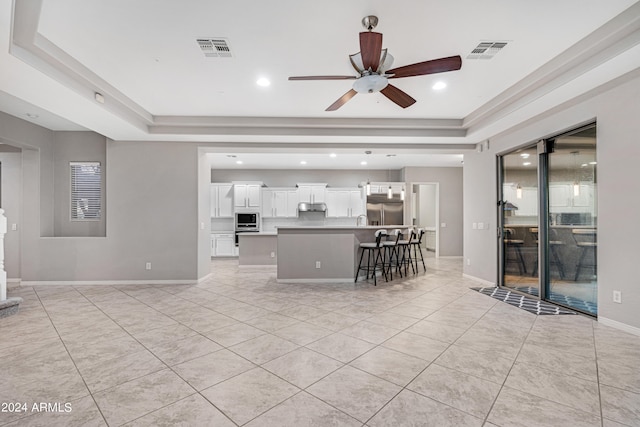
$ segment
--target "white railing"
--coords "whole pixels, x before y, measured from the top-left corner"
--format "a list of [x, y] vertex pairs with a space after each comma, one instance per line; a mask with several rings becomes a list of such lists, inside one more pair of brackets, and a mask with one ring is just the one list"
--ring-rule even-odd
[[7, 220], [4, 214], [4, 210], [0, 208], [0, 301], [5, 301], [7, 298], [7, 274], [4, 268], [4, 237], [7, 231]]

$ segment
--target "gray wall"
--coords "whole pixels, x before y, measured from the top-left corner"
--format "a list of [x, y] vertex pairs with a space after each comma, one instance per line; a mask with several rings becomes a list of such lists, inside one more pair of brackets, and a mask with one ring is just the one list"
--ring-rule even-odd
[[[22, 215], [21, 211], [22, 199], [22, 152], [8, 153], [4, 152], [0, 154], [0, 163], [2, 167], [1, 175], [1, 207], [4, 209], [7, 220], [8, 228], [7, 233], [4, 238], [5, 252], [5, 269], [8, 279], [15, 279], [20, 278], [20, 247], [22, 223], [21, 219]], [[12, 230], [12, 224], [16, 224], [17, 230]]]
[[[421, 168], [407, 166], [404, 170], [404, 179], [409, 189], [415, 183], [439, 183], [439, 217], [440, 223], [446, 223], [446, 228], [440, 228], [440, 256], [463, 256], [463, 167], [429, 167]], [[405, 221], [410, 224], [411, 208], [411, 201], [408, 197], [405, 202]]]
[[[491, 138], [491, 151], [482, 153], [471, 153], [465, 156], [464, 172], [465, 234], [465, 258], [471, 259], [471, 265], [465, 265], [464, 273], [492, 282], [497, 282], [496, 195], [495, 154], [560, 132], [597, 119], [598, 197], [598, 295], [599, 317], [640, 329], [640, 290], [636, 265], [640, 255], [640, 230], [632, 225], [640, 215], [640, 198], [634, 196], [637, 192], [637, 184], [640, 179], [637, 162], [640, 157], [640, 145], [637, 140], [640, 133], [640, 77], [626, 76], [591, 94], [586, 94], [572, 102], [548, 112], [534, 120], [530, 120], [506, 133]], [[491, 226], [489, 230], [471, 230], [472, 222], [489, 221]], [[612, 290], [622, 291], [622, 304], [612, 303]]]
[[275, 169], [260, 170], [240, 169], [235, 170], [225, 169], [211, 169], [211, 182], [252, 181], [262, 181], [266, 186], [273, 187], [293, 187], [298, 183], [326, 183], [331, 187], [354, 187], [368, 180], [372, 182], [396, 182], [401, 180], [401, 171], [399, 170], [318, 170], [299, 170], [289, 169], [285, 170]]
[[[105, 200], [107, 174], [106, 155], [106, 138], [93, 132], [55, 132], [54, 139], [54, 236], [61, 237], [83, 236], [102, 237], [106, 236], [106, 224], [107, 208]], [[102, 171], [102, 214], [100, 221], [70, 221], [70, 162], [100, 162]]]

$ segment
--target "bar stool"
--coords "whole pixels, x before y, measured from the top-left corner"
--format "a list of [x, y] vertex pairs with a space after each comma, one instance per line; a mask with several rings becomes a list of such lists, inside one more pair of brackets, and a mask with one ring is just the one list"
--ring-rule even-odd
[[401, 233], [400, 238], [397, 242], [398, 247], [398, 251], [402, 253], [402, 257], [400, 261], [401, 269], [403, 266], [405, 275], [406, 277], [408, 273], [408, 267], [410, 264], [412, 271], [414, 275], [416, 272], [411, 255], [411, 248], [410, 243], [415, 237], [415, 233], [413, 228], [408, 228], [405, 233]]
[[[361, 255], [357, 271], [355, 277], [354, 283], [357, 282], [360, 270], [368, 272], [366, 278], [369, 279], [369, 272], [373, 277], [375, 286], [377, 286], [376, 271], [382, 271], [386, 281], [387, 277], [384, 267], [384, 260], [381, 249], [383, 249], [382, 242], [382, 238], [386, 236], [387, 234], [386, 230], [382, 229], [375, 232], [375, 242], [365, 242], [360, 244]], [[363, 259], [366, 251], [367, 255], [367, 259], [366, 266], [363, 266]], [[373, 266], [370, 265], [373, 261]]]
[[[394, 229], [392, 235], [396, 237], [391, 239], [383, 241], [385, 256], [386, 260], [385, 265], [389, 274], [389, 279], [393, 280], [392, 266], [396, 268], [395, 269], [400, 275], [402, 278], [402, 272], [400, 266], [399, 248], [398, 243], [402, 236], [402, 233], [400, 229]], [[394, 256], [395, 258], [395, 265], [394, 262]]]
[[410, 241], [410, 246], [413, 247], [414, 252], [415, 270], [417, 273], [418, 269], [418, 252], [419, 250], [420, 260], [422, 263], [425, 273], [426, 271], [426, 267], [421, 247], [423, 235], [425, 234], [425, 228], [418, 228], [413, 237]]
[[[549, 245], [551, 258], [549, 263], [551, 268], [554, 264], [557, 268], [561, 279], [564, 280], [565, 276], [564, 269], [564, 265], [558, 253], [559, 247], [564, 245], [564, 242], [557, 240], [557, 233], [555, 229], [549, 229], [549, 237], [554, 240], [549, 240]], [[533, 237], [537, 246], [539, 244], [538, 233], [538, 227], [534, 227], [529, 229], [529, 230]], [[536, 258], [531, 276], [533, 276], [537, 273], [538, 267], [538, 257], [536, 253]]]
[[[511, 228], [504, 228], [504, 239], [503, 239], [505, 246], [505, 264], [509, 261], [515, 261], [518, 266], [519, 271], [520, 275], [528, 273], [526, 267], [521, 249], [524, 243], [524, 240], [518, 239], [514, 239], [515, 235], [515, 230]], [[509, 252], [510, 247], [516, 258], [510, 259], [508, 258]]]
[[[580, 250], [580, 253], [574, 277], [574, 281], [577, 281], [580, 273], [580, 270], [586, 268], [592, 268], [595, 276], [597, 269], [597, 230], [592, 228], [587, 229], [572, 229], [572, 235], [577, 246]], [[585, 259], [588, 252], [592, 252], [593, 264], [585, 263]]]

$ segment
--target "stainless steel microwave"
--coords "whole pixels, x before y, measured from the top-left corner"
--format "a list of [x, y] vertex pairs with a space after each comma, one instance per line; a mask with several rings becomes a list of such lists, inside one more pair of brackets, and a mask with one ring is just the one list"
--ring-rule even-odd
[[236, 213], [236, 220], [235, 222], [236, 230], [251, 229], [257, 229], [259, 226], [259, 213]]

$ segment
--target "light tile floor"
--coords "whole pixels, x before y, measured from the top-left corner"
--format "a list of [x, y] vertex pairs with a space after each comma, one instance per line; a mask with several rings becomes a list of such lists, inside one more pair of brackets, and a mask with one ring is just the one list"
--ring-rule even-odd
[[373, 287], [372, 283], [342, 284], [277, 284], [273, 269], [239, 269], [236, 260], [213, 260], [211, 278], [196, 286], [49, 286], [14, 288], [9, 293], [25, 298], [20, 314], [0, 320], [0, 425], [27, 426], [118, 425], [267, 426], [636, 426], [640, 425], [640, 338], [601, 325], [584, 316], [535, 316], [468, 289], [478, 284], [462, 277], [460, 259], [428, 259], [428, 272]]

